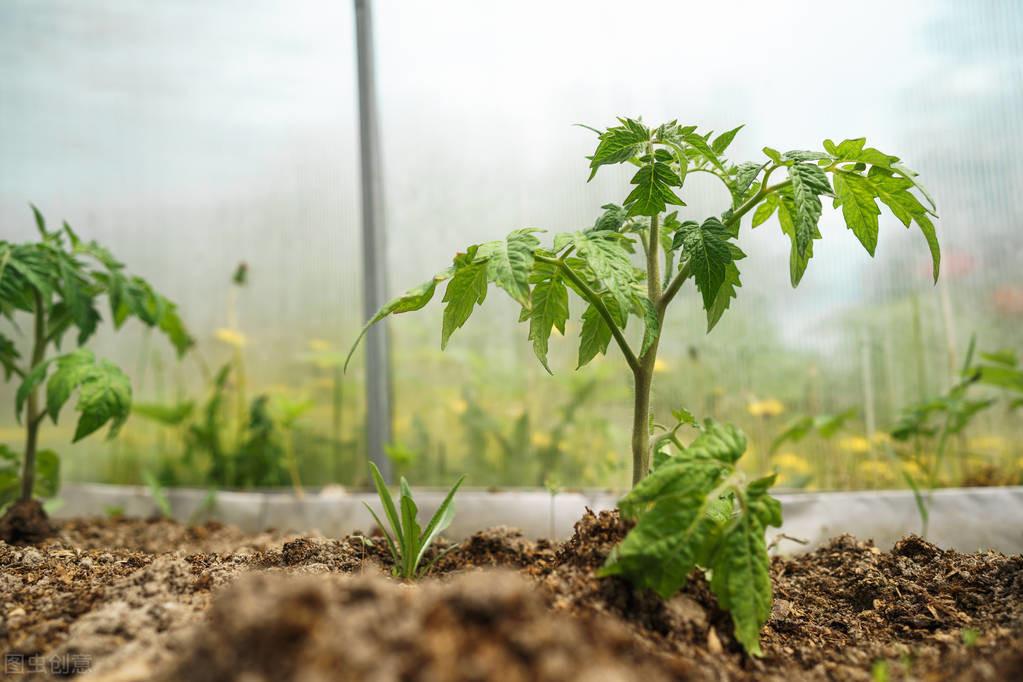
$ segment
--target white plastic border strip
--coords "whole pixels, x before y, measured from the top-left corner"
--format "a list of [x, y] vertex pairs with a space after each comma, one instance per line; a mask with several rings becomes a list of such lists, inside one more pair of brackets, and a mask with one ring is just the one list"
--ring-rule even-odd
[[[362, 503], [379, 504], [375, 494], [330, 489], [299, 499], [286, 492], [218, 492], [212, 514], [203, 510], [209, 494], [204, 490], [172, 489], [166, 492], [175, 518], [184, 522], [213, 518], [253, 533], [267, 528], [300, 532], [318, 531], [326, 536], [342, 536], [357, 530], [370, 531], [374, 522]], [[908, 491], [859, 491], [822, 493], [779, 493], [785, 522], [782, 530], [769, 529], [769, 539], [779, 532], [808, 541], [805, 546], [783, 539], [777, 547], [781, 553], [796, 553], [813, 548], [844, 532], [873, 541], [885, 550], [904, 535], [921, 530], [913, 495]], [[563, 540], [571, 535], [574, 524], [588, 507], [595, 511], [613, 508], [618, 497], [607, 492], [550, 494], [540, 491], [461, 491], [456, 499], [457, 514], [447, 536], [462, 539], [481, 529], [504, 525], [520, 529], [529, 538], [554, 536]], [[965, 551], [992, 549], [1009, 554], [1023, 553], [1023, 487], [944, 489], [934, 493], [928, 539], [940, 546]], [[93, 484], [68, 484], [61, 489], [62, 506], [56, 511], [57, 518], [102, 516], [114, 507], [128, 516], [149, 517], [157, 511], [147, 488]], [[430, 517], [443, 499], [444, 491], [422, 490], [415, 495], [422, 516]]]

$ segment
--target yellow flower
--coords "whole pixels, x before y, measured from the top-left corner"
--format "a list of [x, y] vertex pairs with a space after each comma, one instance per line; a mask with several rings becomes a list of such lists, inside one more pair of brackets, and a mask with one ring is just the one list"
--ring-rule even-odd
[[987, 452], [1001, 452], [1006, 449], [1007, 443], [1005, 439], [998, 436], [989, 435], [987, 436], [980, 436], [969, 439], [969, 447], [975, 450]]
[[798, 474], [809, 474], [812, 468], [809, 462], [804, 458], [791, 452], [784, 452], [777, 455], [773, 458], [774, 463], [780, 468]]
[[450, 401], [449, 406], [450, 408], [455, 414], [460, 415], [466, 412], [468, 406], [465, 400], [456, 398]]
[[228, 328], [218, 328], [214, 333], [215, 339], [235, 348], [241, 348], [247, 345], [247, 340], [244, 334], [236, 330]]
[[850, 436], [840, 439], [838, 444], [840, 448], [848, 452], [859, 454], [863, 454], [869, 452], [871, 448], [870, 442], [867, 438], [859, 436]]
[[748, 413], [755, 417], [774, 417], [782, 414], [785, 410], [784, 404], [775, 399], [768, 399], [759, 401], [752, 401], [747, 406]]
[[912, 478], [917, 479], [924, 473], [921, 468], [915, 461], [907, 460], [902, 462], [901, 466], [903, 471], [911, 476]]
[[670, 365], [664, 360], [660, 358], [657, 358], [654, 363], [653, 370], [654, 373], [661, 373], [669, 371]]
[[531, 443], [537, 447], [548, 447], [551, 443], [551, 439], [549, 434], [538, 432], [534, 432], [531, 437]]
[[876, 445], [882, 445], [887, 444], [891, 442], [891, 438], [889, 434], [885, 432], [879, 431], [874, 433], [871, 437], [871, 442]]
[[330, 349], [330, 343], [322, 339], [315, 338], [308, 341], [308, 346], [310, 350], [320, 352], [326, 351]]
[[888, 480], [892, 477], [891, 467], [885, 462], [874, 460], [863, 460], [857, 466], [859, 472], [865, 476]]

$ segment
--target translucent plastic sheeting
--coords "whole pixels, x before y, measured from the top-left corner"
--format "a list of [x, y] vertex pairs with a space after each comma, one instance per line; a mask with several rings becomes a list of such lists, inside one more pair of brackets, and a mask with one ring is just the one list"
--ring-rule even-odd
[[[211, 506], [207, 491], [177, 489], [166, 492], [174, 515], [180, 521], [194, 521], [212, 517], [254, 533], [268, 527], [299, 532], [318, 531], [331, 537], [371, 529], [375, 523], [362, 504], [379, 505], [377, 495], [329, 490], [299, 500], [287, 493], [219, 493]], [[767, 530], [769, 542], [780, 534], [806, 541], [805, 545], [781, 538], [776, 551], [790, 555], [811, 550], [844, 533], [871, 540], [884, 550], [909, 533], [920, 533], [920, 521], [912, 494], [902, 491], [778, 494], [783, 506], [784, 526]], [[464, 492], [456, 498], [456, 516], [446, 535], [452, 538], [464, 538], [480, 530], [498, 526], [517, 528], [530, 538], [553, 537], [563, 540], [571, 536], [575, 522], [589, 509], [596, 511], [613, 508], [617, 497], [608, 493], [563, 493], [553, 496], [543, 492]], [[934, 493], [930, 511], [930, 528], [927, 539], [944, 548], [968, 551], [992, 549], [1009, 554], [1023, 553], [1023, 487], [946, 489]], [[130, 516], [148, 516], [158, 511], [146, 489], [140, 487], [83, 484], [66, 486], [60, 493], [64, 503], [57, 513], [57, 517], [96, 516], [115, 506]], [[415, 493], [421, 518], [430, 518], [443, 499], [444, 491], [425, 490]]]

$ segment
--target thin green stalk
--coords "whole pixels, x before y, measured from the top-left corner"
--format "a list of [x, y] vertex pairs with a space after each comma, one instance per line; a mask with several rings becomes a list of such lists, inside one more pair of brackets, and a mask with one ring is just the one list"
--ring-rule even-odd
[[[40, 411], [38, 400], [38, 387], [34, 387], [27, 398], [26, 429], [26, 443], [22, 466], [20, 500], [26, 502], [31, 500], [34, 488], [35, 472], [35, 461], [38, 439], [38, 431], [45, 412]], [[45, 303], [41, 294], [37, 289], [33, 289], [35, 313], [34, 322], [34, 339], [30, 370], [34, 369], [43, 362], [45, 356], [46, 338]]]

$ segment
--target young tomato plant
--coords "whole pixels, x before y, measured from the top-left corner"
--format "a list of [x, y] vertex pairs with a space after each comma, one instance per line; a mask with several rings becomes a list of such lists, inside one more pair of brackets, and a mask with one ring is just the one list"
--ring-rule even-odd
[[417, 518], [418, 509], [413, 499], [410, 487], [403, 476], [400, 481], [400, 498], [397, 507], [375, 463], [369, 462], [370, 470], [380, 500], [391, 529], [390, 533], [370, 506], [365, 505], [383, 533], [394, 563], [393, 574], [406, 580], [411, 580], [428, 574], [434, 564], [445, 554], [457, 545], [437, 554], [429, 564], [419, 568], [431, 543], [451, 524], [455, 513], [453, 503], [454, 496], [464, 480], [464, 475], [452, 487], [425, 529], [420, 529]]
[[[683, 587], [690, 573], [698, 567], [710, 570], [710, 586], [721, 606], [731, 612], [736, 639], [753, 655], [759, 655], [759, 629], [770, 615], [772, 596], [765, 532], [767, 526], [781, 526], [781, 508], [779, 502], [768, 494], [774, 475], [748, 482], [736, 466], [746, 447], [745, 435], [733, 426], [708, 420], [699, 425], [687, 411], [676, 411], [677, 425], [654, 441], [654, 470], [618, 502], [622, 517], [637, 522], [622, 542], [612, 550], [599, 574], [603, 576], [620, 575], [639, 587], [651, 589], [666, 599]], [[701, 432], [691, 444], [684, 447], [675, 434], [684, 425], [693, 425]]]
[[[96, 304], [106, 295], [113, 324], [118, 330], [130, 316], [164, 332], [181, 355], [193, 344], [176, 311], [175, 305], [159, 294], [144, 279], [126, 274], [123, 265], [105, 248], [94, 242], [83, 242], [65, 222], [61, 230], [48, 230], [41, 214], [33, 207], [40, 238], [37, 242], [15, 244], [0, 240], [0, 312], [16, 331], [20, 331], [15, 318], [19, 312], [31, 316], [30, 356], [22, 358], [13, 339], [0, 334], [0, 360], [7, 382], [16, 376], [20, 381], [15, 400], [16, 417], [25, 425], [25, 448], [21, 458], [20, 485], [16, 502], [0, 522], [0, 527], [8, 538], [34, 539], [48, 527], [41, 507], [32, 503], [34, 492], [45, 493], [36, 483], [37, 469], [50, 472], [56, 465], [56, 455], [50, 451], [37, 452], [39, 428], [47, 415], [54, 423], [73, 392], [78, 391], [77, 410], [80, 414], [73, 438], [76, 443], [110, 422], [110, 437], [114, 436], [128, 417], [132, 398], [130, 380], [115, 364], [97, 358], [84, 346], [93, 334], [102, 318]], [[48, 358], [50, 346], [59, 351], [63, 338], [74, 327], [77, 349]], [[52, 488], [51, 476], [45, 475], [46, 488]]]
[[[632, 480], [635, 486], [649, 469], [652, 378], [667, 311], [685, 282], [693, 280], [706, 312], [709, 332], [729, 307], [740, 286], [739, 262], [746, 256], [736, 243], [742, 219], [752, 212], [754, 228], [776, 215], [782, 232], [791, 242], [789, 269], [792, 286], [798, 285], [812, 256], [814, 241], [821, 238], [822, 196], [831, 198], [848, 226], [871, 256], [877, 244], [881, 201], [907, 228], [914, 222], [922, 232], [931, 251], [934, 278], [938, 274], [940, 255], [933, 222], [934, 204], [899, 158], [867, 146], [864, 138], [823, 142], [823, 151], [779, 151], [764, 147], [765, 160], [735, 164], [726, 160], [725, 153], [742, 125], [716, 136], [673, 121], [653, 128], [636, 119], [620, 118], [619, 124], [602, 131], [590, 163], [590, 179], [605, 165], [629, 163], [637, 168], [629, 194], [619, 203], [608, 203], [592, 227], [555, 235], [550, 246], [542, 246], [535, 229], [518, 229], [499, 240], [473, 245], [455, 256], [452, 266], [383, 306], [369, 321], [366, 328], [388, 316], [422, 309], [432, 298], [439, 284], [446, 281], [441, 348], [485, 299], [490, 283], [499, 286], [521, 306], [520, 321], [529, 323], [528, 337], [539, 360], [548, 372], [548, 344], [553, 329], [563, 333], [569, 316], [569, 291], [583, 301], [578, 366], [582, 367], [615, 342], [633, 375]], [[723, 184], [731, 201], [722, 214], [699, 221], [681, 220], [671, 206], [685, 206], [680, 194], [688, 177], [695, 172], [710, 174]], [[642, 326], [638, 347], [625, 335], [632, 316]]]

